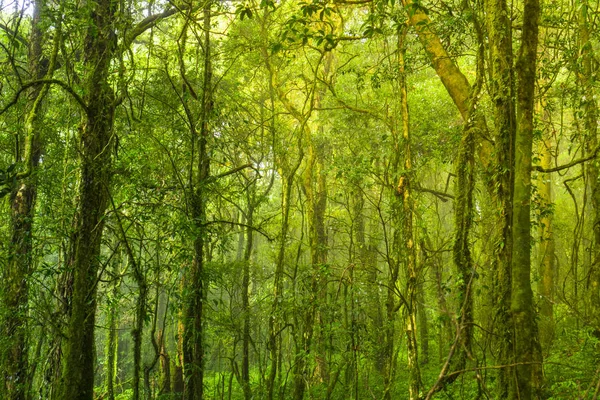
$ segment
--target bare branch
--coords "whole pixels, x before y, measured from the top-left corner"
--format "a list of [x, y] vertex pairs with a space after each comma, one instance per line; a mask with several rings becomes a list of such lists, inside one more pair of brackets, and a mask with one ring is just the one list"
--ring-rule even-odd
[[591, 160], [596, 158], [598, 151], [600, 151], [600, 144], [592, 152], [589, 156], [585, 157], [575, 160], [563, 165], [551, 168], [544, 168], [538, 165], [533, 166], [532, 169], [535, 171], [546, 173], [556, 172], [565, 169], [567, 169], [574, 166]]

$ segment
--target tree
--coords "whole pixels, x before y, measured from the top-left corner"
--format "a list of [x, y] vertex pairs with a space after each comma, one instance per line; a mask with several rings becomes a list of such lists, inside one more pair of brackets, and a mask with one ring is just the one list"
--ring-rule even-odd
[[108, 81], [111, 61], [116, 50], [113, 21], [118, 8], [117, 2], [113, 0], [101, 0], [96, 3], [90, 11], [90, 24], [85, 40], [84, 61], [85, 75], [83, 80], [85, 89], [84, 105], [84, 124], [82, 129], [81, 168], [81, 183], [79, 191], [79, 201], [69, 260], [73, 273], [71, 312], [68, 325], [68, 334], [65, 344], [64, 368], [62, 378], [62, 397], [76, 399], [93, 399], [94, 367], [95, 362], [94, 349], [94, 337], [96, 306], [96, 285], [99, 266], [99, 258], [104, 222], [104, 213], [107, 208], [110, 196], [111, 152], [107, 150], [111, 144], [113, 135], [114, 113], [116, 101], [114, 92]]
[[[23, 149], [17, 141], [15, 159], [16, 163], [23, 165], [24, 169], [17, 172], [14, 178], [16, 182], [10, 195], [11, 209], [11, 236], [8, 259], [4, 276], [8, 283], [2, 293], [2, 298], [4, 335], [9, 341], [2, 353], [1, 362], [4, 373], [4, 388], [7, 399], [26, 399], [28, 383], [28, 349], [27, 338], [28, 282], [33, 263], [32, 250], [32, 235], [37, 191], [36, 180], [36, 172], [42, 152], [42, 135], [45, 97], [49, 89], [49, 84], [39, 83], [31, 86], [27, 94], [27, 108], [25, 120], [25, 135]], [[28, 71], [31, 81], [41, 80], [52, 76], [55, 67], [58, 48], [60, 41], [60, 26], [54, 40], [54, 49], [49, 59], [43, 60], [42, 44], [44, 39], [41, 26], [46, 13], [46, 1], [40, 0], [34, 2], [28, 53]]]

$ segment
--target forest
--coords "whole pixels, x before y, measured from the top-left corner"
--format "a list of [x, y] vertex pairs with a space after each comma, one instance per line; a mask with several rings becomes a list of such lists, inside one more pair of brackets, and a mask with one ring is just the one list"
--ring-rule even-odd
[[0, 0], [0, 400], [101, 400], [505, 399], [600, 399], [600, 183], [598, 94], [600, 90], [600, 1], [589, 0]]

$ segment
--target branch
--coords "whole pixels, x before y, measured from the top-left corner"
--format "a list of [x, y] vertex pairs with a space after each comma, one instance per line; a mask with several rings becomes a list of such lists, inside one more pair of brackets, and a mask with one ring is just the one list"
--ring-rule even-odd
[[565, 169], [567, 169], [574, 166], [591, 160], [596, 158], [597, 154], [600, 150], [600, 145], [598, 145], [592, 152], [589, 156], [575, 160], [561, 166], [550, 168], [544, 168], [538, 165], [532, 166], [532, 169], [535, 171], [546, 173], [556, 172]]
[[217, 175], [211, 176], [210, 179], [212, 181], [231, 175], [236, 173], [244, 169], [253, 167], [251, 163], [248, 163], [234, 168], [230, 170]]
[[17, 103], [19, 99], [21, 94], [26, 90], [31, 87], [42, 84], [55, 84], [59, 86], [65, 90], [69, 94], [73, 97], [86, 113], [88, 112], [87, 106], [82, 97], [78, 94], [66, 83], [60, 80], [56, 79], [39, 79], [24, 83], [15, 94], [12, 100], [0, 111], [0, 115], [4, 114], [9, 108], [13, 106]]
[[188, 7], [174, 7], [160, 13], [148, 16], [137, 24], [129, 33], [126, 37], [124, 41], [124, 48], [128, 48], [133, 42], [136, 38], [142, 34], [147, 30], [155, 26], [160, 21], [188, 8]]
[[29, 44], [27, 40], [21, 35], [16, 32], [7, 26], [7, 25], [0, 23], [0, 30], [2, 30], [13, 37], [16, 40], [28, 48]]
[[237, 226], [245, 228], [248, 228], [260, 234], [266, 238], [269, 242], [273, 242], [275, 239], [268, 235], [268, 234], [257, 227], [256, 227], [242, 223], [225, 220], [212, 220], [204, 223], [203, 226], [205, 227], [212, 224], [228, 224], [233, 226]]
[[454, 196], [450, 194], [443, 192], [437, 191], [432, 189], [424, 188], [419, 186], [415, 188], [418, 191], [423, 192], [430, 193], [434, 195], [439, 198], [442, 202], [447, 202], [449, 198], [450, 199], [454, 199]]

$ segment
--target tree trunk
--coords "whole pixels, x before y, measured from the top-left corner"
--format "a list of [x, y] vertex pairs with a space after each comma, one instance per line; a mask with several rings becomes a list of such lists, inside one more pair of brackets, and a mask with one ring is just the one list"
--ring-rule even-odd
[[410, 141], [410, 132], [406, 77], [404, 57], [405, 53], [404, 40], [406, 36], [406, 29], [398, 36], [398, 59], [399, 73], [398, 77], [399, 85], [401, 127], [404, 157], [404, 168], [396, 189], [402, 203], [403, 215], [402, 238], [406, 260], [406, 287], [405, 328], [407, 337], [409, 381], [409, 400], [418, 400], [421, 386], [421, 380], [418, 356], [418, 333], [417, 329], [418, 311], [417, 293], [419, 281], [416, 258], [415, 236], [413, 226], [415, 204], [411, 186], [414, 175], [412, 168], [412, 159]]
[[[553, 230], [552, 191], [552, 173], [545, 173], [539, 175], [538, 191], [541, 204], [542, 214], [540, 217], [539, 238], [539, 273], [538, 292], [540, 296], [539, 310], [540, 312], [540, 341], [545, 351], [550, 348], [554, 335], [554, 320], [553, 315], [554, 293], [555, 243]], [[542, 167], [547, 169], [552, 167], [552, 156], [551, 152], [552, 146], [551, 132], [544, 129], [544, 139], [540, 142], [539, 149]], [[543, 101], [541, 101], [540, 108], [543, 121], [547, 122], [547, 111], [545, 111]]]
[[206, 297], [206, 285], [204, 273], [205, 255], [205, 231], [207, 192], [207, 185], [210, 173], [210, 161], [208, 151], [208, 142], [210, 134], [209, 122], [213, 107], [211, 48], [210, 32], [211, 28], [211, 1], [206, 1], [203, 10], [203, 37], [204, 63], [200, 125], [199, 135], [193, 127], [192, 138], [198, 143], [197, 169], [191, 192], [192, 202], [191, 206], [192, 220], [195, 226], [194, 251], [194, 259], [185, 279], [184, 296], [185, 301], [183, 346], [184, 400], [202, 400], [204, 394], [203, 390], [204, 372], [204, 301]]
[[93, 399], [95, 353], [94, 330], [95, 326], [97, 279], [101, 241], [104, 224], [104, 215], [109, 199], [111, 164], [111, 153], [110, 149], [115, 103], [114, 94], [108, 80], [110, 61], [115, 49], [112, 26], [118, 3], [114, 0], [99, 0], [94, 2], [84, 48], [85, 86], [86, 120], [82, 131], [81, 156], [81, 178], [78, 207], [70, 257], [70, 266], [73, 272], [73, 287], [71, 312], [68, 325], [68, 335], [65, 345], [64, 367], [62, 379], [63, 394], [62, 399], [89, 400]]
[[[279, 160], [282, 167], [279, 171], [282, 189], [281, 196], [281, 207], [282, 211], [279, 242], [275, 267], [273, 289], [273, 300], [269, 317], [269, 333], [267, 347], [269, 352], [270, 364], [266, 384], [268, 400], [273, 400], [278, 375], [281, 371], [282, 358], [281, 345], [281, 335], [284, 328], [284, 320], [281, 305], [283, 298], [285, 259], [288, 234], [292, 192], [295, 182], [296, 174], [301, 165], [304, 158], [303, 137], [307, 122], [291, 104], [283, 94], [278, 92], [278, 88], [276, 80], [277, 70], [271, 65], [269, 49], [265, 46], [261, 50], [268, 73], [269, 81], [269, 95], [272, 117], [276, 116], [274, 106], [276, 95], [280, 99], [286, 108], [299, 122], [302, 129], [297, 138], [297, 156], [292, 165], [283, 157]], [[269, 7], [264, 7], [264, 18], [261, 25], [261, 38], [267, 39], [268, 35], [266, 24], [270, 16]]]
[[299, 162], [287, 177], [282, 176], [282, 216], [280, 241], [278, 249], [278, 254], [276, 262], [273, 289], [273, 301], [270, 313], [269, 322], [269, 334], [268, 347], [270, 355], [270, 364], [269, 374], [267, 378], [267, 395], [269, 400], [273, 400], [278, 369], [281, 346], [282, 314], [280, 310], [281, 303], [283, 300], [283, 287], [284, 269], [285, 253], [289, 223], [290, 201], [294, 180], [295, 173], [299, 164]]
[[[500, 365], [511, 365], [512, 328], [510, 318], [512, 237], [511, 233], [512, 217], [513, 176], [515, 123], [514, 87], [511, 21], [505, 0], [488, 0], [485, 4], [490, 46], [490, 60], [492, 83], [490, 87], [496, 123], [494, 131], [494, 136], [496, 144], [494, 165], [488, 185], [497, 210], [496, 233], [496, 258], [493, 265], [495, 278], [494, 297], [496, 308], [495, 312], [498, 323], [496, 345], [499, 349], [498, 361]], [[506, 398], [511, 384], [511, 367], [499, 370], [498, 398]]]
[[255, 184], [252, 184], [252, 187], [248, 189], [247, 195], [246, 234], [246, 246], [243, 257], [242, 295], [243, 325], [242, 350], [242, 383], [245, 400], [249, 400], [253, 397], [250, 385], [250, 364], [249, 360], [250, 350], [250, 304], [249, 299], [250, 277], [250, 270], [251, 258], [254, 244], [252, 227], [254, 222], [254, 215], [255, 199], [254, 192], [256, 188]]
[[[594, 86], [594, 78], [592, 46], [590, 40], [589, 4], [584, 0], [579, 6], [579, 42], [581, 62], [582, 66], [578, 78], [583, 92], [582, 97], [582, 103], [584, 114], [584, 126], [587, 133], [586, 141], [587, 145], [586, 151], [590, 152], [594, 150], [598, 144], [597, 130], [598, 108], [595, 96]], [[600, 170], [597, 160], [591, 160], [586, 167], [586, 171], [590, 184], [591, 200], [593, 212], [593, 222], [592, 220], [594, 242], [593, 243], [592, 258], [587, 277], [586, 288], [589, 295], [587, 308], [590, 310], [592, 326], [597, 337], [600, 337], [600, 181]]]
[[[48, 90], [47, 85], [36, 85], [29, 90], [25, 126], [25, 145], [23, 157], [16, 153], [16, 163], [24, 163], [25, 170], [13, 189], [10, 197], [11, 215], [11, 239], [9, 245], [9, 255], [3, 275], [6, 280], [1, 299], [2, 332], [5, 340], [0, 355], [0, 365], [3, 378], [4, 392], [7, 400], [23, 400], [27, 398], [28, 378], [28, 350], [27, 337], [28, 326], [27, 322], [28, 306], [28, 278], [32, 268], [32, 237], [37, 185], [35, 173], [42, 153], [40, 131], [42, 127], [42, 110], [43, 100]], [[33, 15], [29, 42], [28, 67], [30, 75], [36, 79], [41, 79], [49, 72], [42, 62], [42, 48], [43, 34], [40, 28], [46, 0], [36, 0], [33, 4]], [[53, 64], [57, 54], [53, 54], [51, 64]], [[61, 37], [56, 37], [55, 41], [59, 41]]]
[[166, 344], [166, 340], [163, 330], [159, 330], [158, 335], [158, 341], [160, 345], [160, 365], [161, 377], [160, 384], [159, 395], [171, 393], [171, 364], [170, 357], [167, 350]]
[[[133, 353], [133, 380], [132, 384], [133, 388], [133, 400], [139, 400], [140, 396], [140, 376], [142, 364], [142, 351], [143, 331], [146, 313], [147, 291], [147, 285], [145, 276], [137, 260], [134, 259], [134, 255], [127, 243], [129, 263], [132, 267], [134, 277], [138, 290], [135, 307], [135, 326], [131, 333], [134, 346]], [[142, 248], [142, 242], [140, 239], [140, 248]], [[125, 237], [123, 240], [127, 240]]]
[[118, 362], [118, 310], [119, 292], [121, 280], [120, 275], [121, 273], [120, 268], [121, 258], [119, 252], [113, 261], [112, 281], [112, 287], [107, 297], [108, 309], [107, 308], [108, 330], [105, 354], [106, 361], [105, 366], [105, 383], [107, 394], [107, 400], [115, 400], [115, 380], [117, 372]]
[[[430, 359], [429, 321], [426, 307], [426, 288], [424, 283], [425, 277], [421, 276], [418, 283], [417, 294], [417, 315], [418, 319], [417, 324], [419, 327], [419, 361], [420, 365], [425, 365], [429, 363]], [[420, 259], [417, 261], [418, 265], [418, 270], [421, 274], [426, 270], [423, 266], [423, 260]]]
[[[327, 196], [326, 176], [324, 169], [324, 146], [315, 144], [308, 128], [305, 133], [308, 144], [308, 156], [306, 162], [303, 185], [307, 200], [307, 214], [312, 272], [310, 291], [310, 306], [306, 313], [304, 331], [301, 341], [302, 351], [298, 353], [295, 371], [295, 390], [294, 399], [301, 400], [304, 396], [308, 374], [307, 368], [308, 362], [308, 355], [313, 351], [312, 347], [313, 337], [316, 336], [314, 353], [317, 367], [316, 373], [323, 382], [328, 383], [328, 370], [324, 348], [325, 339], [322, 328], [326, 317], [324, 310], [327, 297], [325, 270], [327, 259], [327, 239], [325, 233], [325, 216]], [[320, 98], [314, 102], [319, 103]]]
[[513, 238], [511, 311], [514, 328], [514, 355], [516, 378], [516, 384], [511, 397], [515, 399], [528, 400], [535, 396], [534, 390], [537, 384], [534, 372], [536, 368], [531, 364], [541, 360], [537, 350], [537, 333], [531, 284], [531, 229], [530, 214], [534, 97], [535, 88], [539, 14], [540, 14], [539, 0], [524, 0], [523, 29], [519, 54], [516, 65], [517, 75], [517, 101], [518, 105], [516, 138], [515, 143], [515, 168], [513, 213], [514, 217]]
[[[471, 355], [471, 346], [473, 334], [473, 303], [472, 286], [474, 277], [473, 262], [471, 252], [470, 234], [473, 221], [473, 193], [475, 186], [475, 163], [474, 157], [476, 128], [467, 122], [460, 145], [456, 168], [457, 182], [455, 204], [455, 229], [453, 249], [453, 260], [458, 272], [457, 283], [458, 316], [457, 325], [457, 344], [458, 348], [453, 356], [452, 371], [460, 371], [465, 369], [467, 360]], [[455, 375], [448, 380], [453, 382], [459, 375]]]

